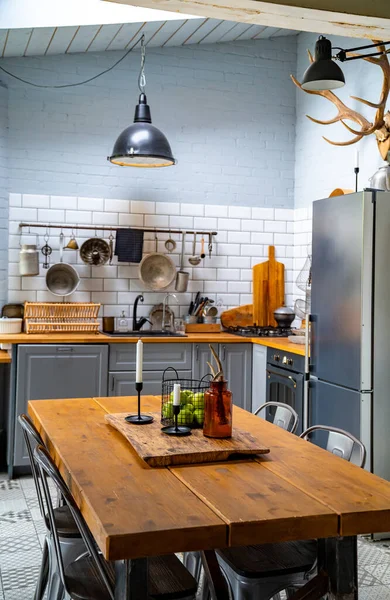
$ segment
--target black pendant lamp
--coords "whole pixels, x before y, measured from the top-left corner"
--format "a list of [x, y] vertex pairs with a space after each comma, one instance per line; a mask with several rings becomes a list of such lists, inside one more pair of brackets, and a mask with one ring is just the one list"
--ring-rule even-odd
[[345, 80], [343, 72], [339, 66], [332, 60], [332, 47], [331, 43], [327, 38], [320, 36], [316, 43], [315, 48], [314, 62], [308, 67], [304, 74], [301, 86], [305, 91], [317, 91], [337, 89], [345, 85]]
[[138, 84], [141, 93], [140, 94], [138, 104], [135, 109], [134, 123], [128, 127], [120, 134], [115, 143], [112, 154], [108, 159], [111, 163], [124, 166], [147, 168], [151, 168], [171, 166], [176, 164], [170, 145], [165, 135], [156, 127], [152, 123], [150, 110], [145, 93], [145, 88], [146, 80], [144, 71], [145, 57], [145, 51], [144, 36], [141, 37], [141, 67]]

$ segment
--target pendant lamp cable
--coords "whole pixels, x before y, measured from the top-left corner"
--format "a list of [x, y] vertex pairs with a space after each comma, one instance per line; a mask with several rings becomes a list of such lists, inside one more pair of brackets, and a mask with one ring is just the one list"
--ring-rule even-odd
[[144, 34], [141, 37], [141, 64], [139, 76], [138, 81], [138, 86], [141, 93], [145, 93], [146, 79], [144, 68], [145, 64], [146, 57], [145, 38]]
[[141, 70], [139, 78], [139, 86], [141, 90], [141, 85], [145, 86], [146, 82], [145, 75], [143, 71], [143, 67], [145, 62], [145, 45], [144, 43], [145, 37], [143, 33], [132, 46], [128, 49], [124, 55], [111, 66], [103, 71], [92, 77], [83, 81], [77, 83], [57, 85], [41, 85], [24, 79], [14, 74], [0, 65], [0, 70], [15, 79], [23, 83], [37, 88], [52, 89], [60, 89], [74, 87], [86, 84], [91, 82], [111, 71], [123, 61], [141, 41]]

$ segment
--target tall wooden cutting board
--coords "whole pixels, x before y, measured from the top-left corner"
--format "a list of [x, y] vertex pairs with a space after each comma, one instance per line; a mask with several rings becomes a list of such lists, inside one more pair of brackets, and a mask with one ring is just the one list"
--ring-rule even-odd
[[269, 246], [269, 260], [258, 264], [253, 267], [253, 317], [255, 325], [264, 326], [276, 326], [277, 324], [273, 315], [274, 310], [284, 305], [284, 265], [275, 260], [275, 246]]

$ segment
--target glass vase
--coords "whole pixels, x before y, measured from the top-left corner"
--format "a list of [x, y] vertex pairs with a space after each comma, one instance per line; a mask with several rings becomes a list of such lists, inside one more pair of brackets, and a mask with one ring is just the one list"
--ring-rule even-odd
[[205, 436], [215, 438], [229, 438], [232, 434], [232, 392], [228, 390], [226, 381], [212, 381], [209, 388], [205, 393], [204, 397], [205, 407], [203, 433]]

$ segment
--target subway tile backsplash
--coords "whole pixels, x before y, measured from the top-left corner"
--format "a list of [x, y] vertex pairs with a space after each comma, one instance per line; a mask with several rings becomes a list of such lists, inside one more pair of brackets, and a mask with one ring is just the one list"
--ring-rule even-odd
[[[19, 221], [96, 225], [96, 235], [107, 240], [109, 233], [98, 229], [100, 225], [170, 228], [217, 230], [218, 234], [213, 240], [212, 258], [208, 254], [208, 238], [205, 237], [206, 257], [198, 267], [192, 267], [187, 259], [192, 253], [192, 237], [187, 235], [185, 250], [185, 267], [191, 278], [187, 294], [178, 294], [179, 308], [172, 302], [174, 313], [186, 314], [193, 293], [198, 291], [211, 297], [224, 309], [250, 302], [252, 290], [251, 266], [268, 258], [268, 245], [275, 244], [277, 259], [284, 263], [286, 268], [286, 305], [293, 305], [295, 298], [301, 295], [294, 282], [305, 260], [311, 240], [311, 209], [283, 209], [176, 203], [80, 197], [37, 195], [12, 193], [8, 196], [10, 204], [8, 302], [61, 300], [46, 290], [42, 255], [39, 277], [21, 278], [18, 274], [19, 243], [38, 243], [43, 246], [45, 230], [33, 228], [24, 231], [21, 239], [18, 229]], [[139, 305], [139, 314], [147, 316], [154, 304], [161, 302], [168, 291], [174, 292], [174, 286], [161, 293], [146, 291], [138, 278], [138, 265], [118, 262], [115, 256], [111, 266], [94, 267], [83, 264], [78, 251], [64, 250], [64, 261], [73, 264], [80, 274], [81, 282], [77, 291], [68, 299], [72, 301], [93, 301], [102, 303], [100, 316], [109, 315], [119, 316], [122, 312], [131, 317], [134, 300], [140, 292], [144, 292], [145, 302]], [[49, 243], [53, 250], [49, 264], [59, 261], [59, 229], [51, 229]], [[181, 247], [181, 235], [171, 234], [177, 245], [171, 256], [175, 264], [179, 267]], [[145, 233], [144, 254], [155, 250], [154, 233]], [[95, 235], [94, 231], [74, 231], [80, 247], [86, 239]], [[158, 233], [158, 250], [166, 253], [164, 243], [169, 235]], [[66, 228], [64, 233], [68, 242], [72, 232]], [[196, 251], [200, 253], [200, 235]]]

